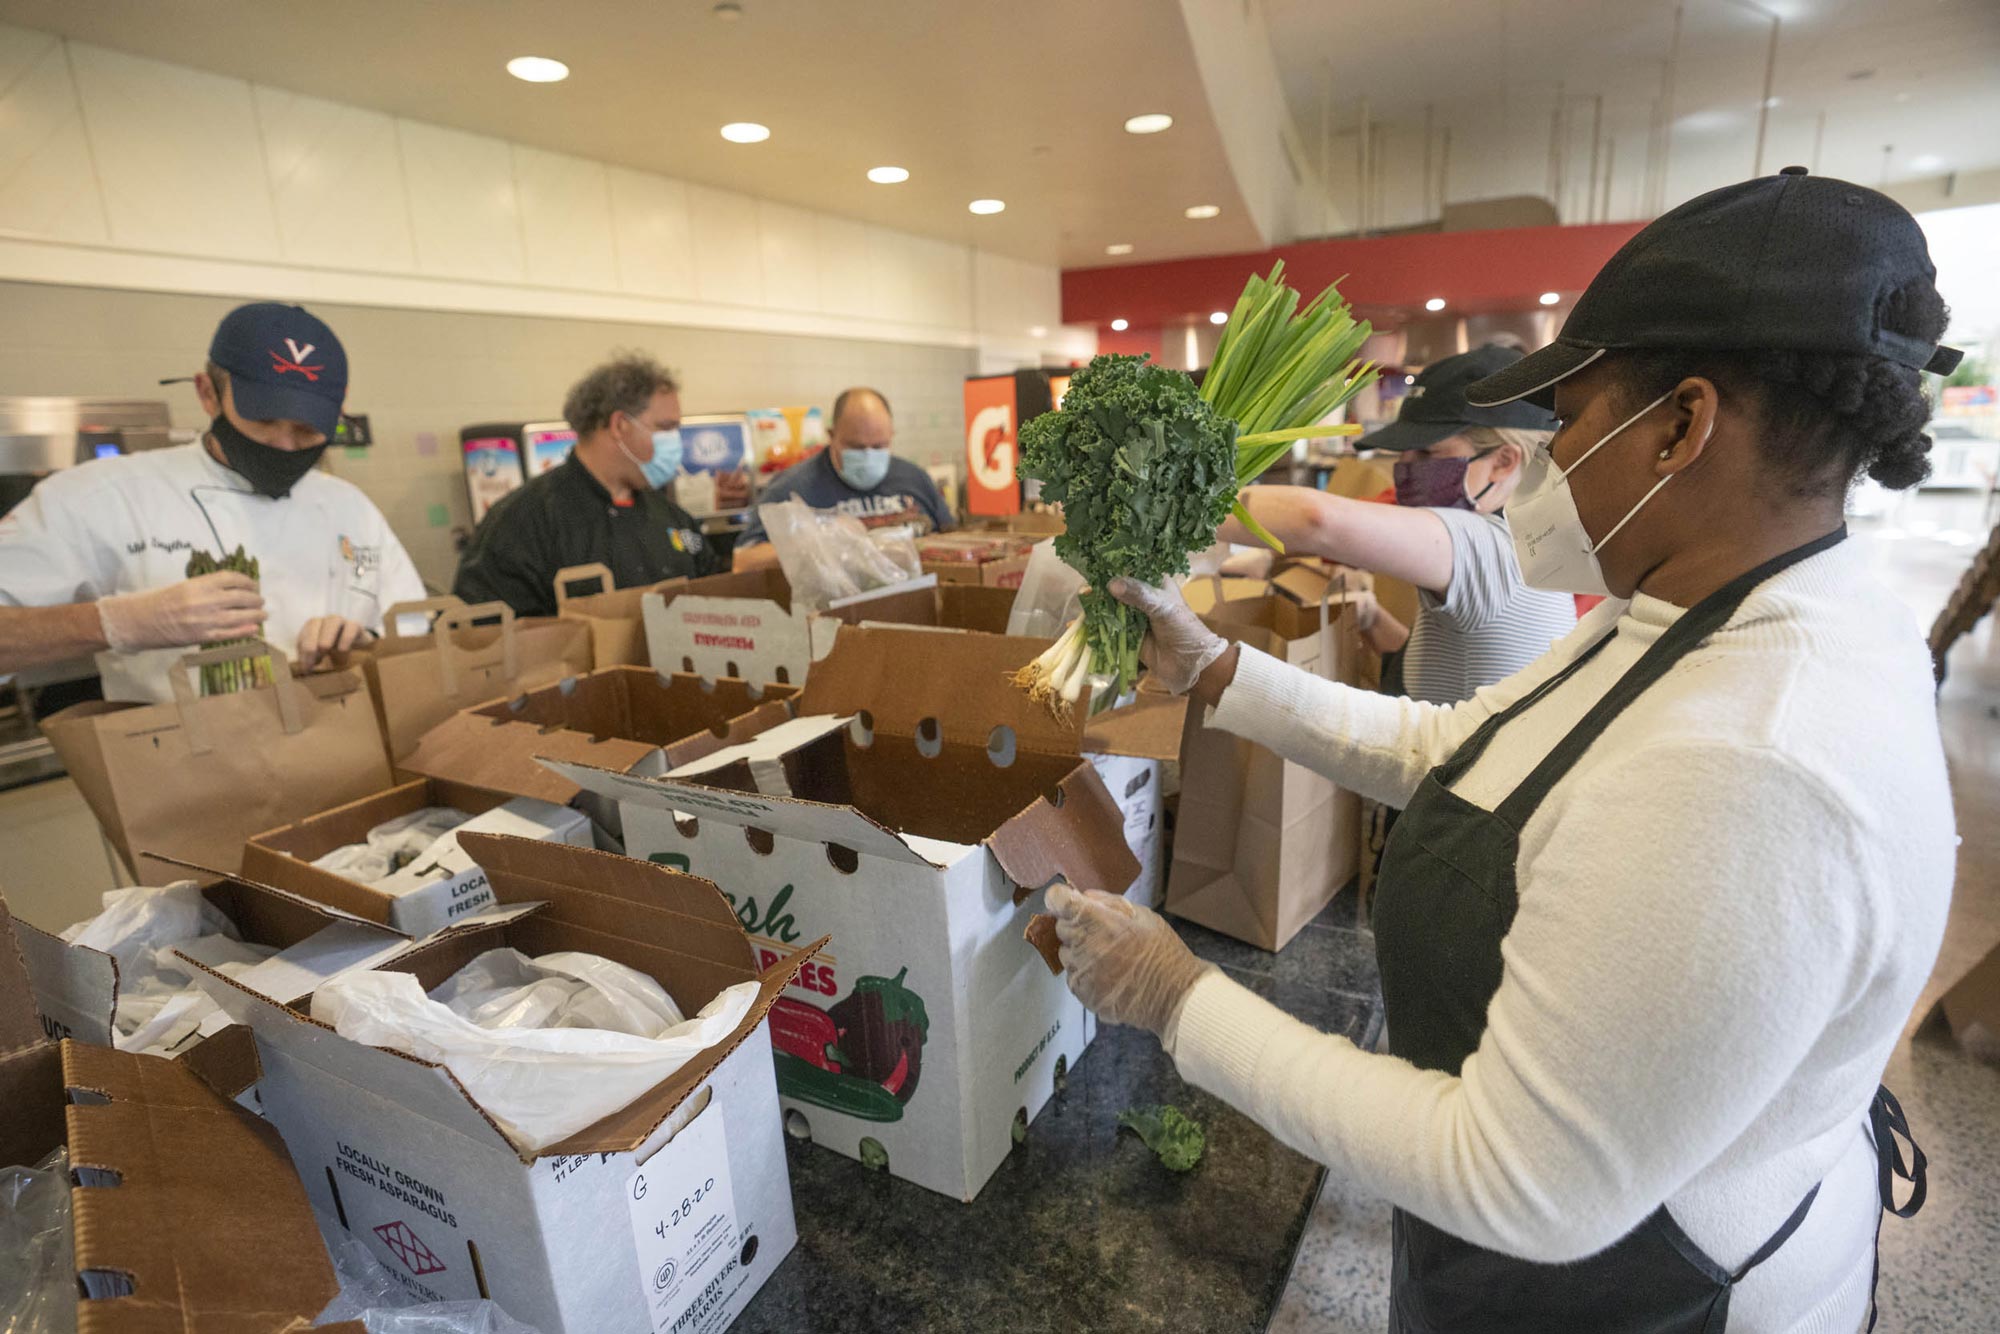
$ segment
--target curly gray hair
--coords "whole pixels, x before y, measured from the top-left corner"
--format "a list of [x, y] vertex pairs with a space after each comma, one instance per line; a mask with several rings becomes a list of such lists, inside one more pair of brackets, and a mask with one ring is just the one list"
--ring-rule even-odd
[[659, 392], [678, 393], [680, 385], [671, 372], [652, 358], [637, 352], [621, 352], [583, 377], [568, 391], [563, 404], [563, 417], [580, 437], [605, 427], [617, 411], [636, 417], [646, 409], [654, 395]]

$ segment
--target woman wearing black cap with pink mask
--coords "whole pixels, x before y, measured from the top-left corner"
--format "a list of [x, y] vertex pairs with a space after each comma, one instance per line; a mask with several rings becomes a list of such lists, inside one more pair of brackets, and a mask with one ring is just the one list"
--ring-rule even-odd
[[1704, 1334], [1853, 1331], [1871, 1323], [1876, 1234], [1883, 1210], [1915, 1211], [1925, 1167], [1879, 1078], [1936, 956], [1953, 878], [1955, 836], [1928, 659], [1919, 629], [1844, 532], [1843, 498], [1857, 476], [1908, 488], [1927, 473], [1922, 373], [1956, 365], [1922, 232], [1904, 209], [1876, 191], [1791, 169], [1693, 199], [1644, 228], [1595, 278], [1554, 343], [1467, 390], [1473, 405], [1530, 398], [1552, 405], [1560, 424], [1550, 448], [1533, 456], [1506, 515], [1530, 585], [1611, 596], [1537, 663], [1460, 705], [1442, 708], [1348, 690], [1215, 639], [1171, 593], [1113, 586], [1153, 618], [1147, 658], [1163, 681], [1214, 706], [1213, 721], [1405, 811], [1385, 854], [1374, 918], [1391, 1054], [1376, 1055], [1300, 1024], [1190, 955], [1159, 917], [1105, 896], [1050, 889], [1073, 989], [1102, 1017], [1160, 1033], [1185, 1077], [1242, 1107], [1279, 1137], [1395, 1203], [1391, 1329], [1402, 1334], [1591, 1331]]

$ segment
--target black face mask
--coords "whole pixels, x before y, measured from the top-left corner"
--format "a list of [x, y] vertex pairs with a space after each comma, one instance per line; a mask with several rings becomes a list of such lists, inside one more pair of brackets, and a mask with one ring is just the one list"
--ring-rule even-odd
[[272, 499], [284, 498], [303, 476], [315, 466], [327, 447], [326, 443], [308, 449], [289, 451], [278, 449], [253, 440], [237, 428], [224, 413], [212, 419], [211, 431], [228, 467], [246, 479], [255, 491]]

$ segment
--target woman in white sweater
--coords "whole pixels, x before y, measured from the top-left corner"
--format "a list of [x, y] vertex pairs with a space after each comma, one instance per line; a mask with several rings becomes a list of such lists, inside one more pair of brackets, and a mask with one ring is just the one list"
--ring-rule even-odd
[[1407, 811], [1386, 852], [1374, 921], [1392, 1053], [1379, 1056], [1298, 1023], [1190, 954], [1159, 917], [1112, 897], [1051, 888], [1071, 987], [1102, 1017], [1158, 1032], [1186, 1078], [1239, 1106], [1284, 1141], [1395, 1203], [1392, 1331], [1402, 1334], [1646, 1331], [1650, 1334], [1849, 1334], [1870, 1322], [1875, 1230], [1892, 1194], [1902, 1116], [1877, 1082], [1937, 951], [1953, 876], [1954, 832], [1927, 657], [1917, 627], [1844, 535], [1843, 496], [1857, 474], [1908, 487], [1927, 471], [1920, 368], [1949, 371], [1958, 354], [1937, 346], [1946, 318], [1917, 224], [1885, 195], [1792, 169], [1695, 199], [1647, 227], [1602, 270], [1553, 344], [1468, 391], [1473, 403], [1550, 393], [1562, 428], [1529, 471], [1507, 514], [1530, 584], [1613, 596], [1535, 664], [1452, 708], [1381, 697], [1321, 681], [1214, 637], [1172, 592], [1129, 585], [1112, 590], [1153, 618], [1147, 659], [1160, 679], [1213, 707], [1213, 722]]

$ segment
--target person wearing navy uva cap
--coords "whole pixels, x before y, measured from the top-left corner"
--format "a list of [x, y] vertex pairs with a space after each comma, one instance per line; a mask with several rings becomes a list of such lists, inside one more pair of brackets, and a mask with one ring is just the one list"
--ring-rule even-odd
[[[206, 422], [196, 443], [94, 460], [50, 475], [0, 522], [0, 674], [95, 655], [107, 699], [158, 702], [173, 698], [169, 672], [188, 649], [215, 641], [260, 635], [305, 668], [376, 636], [391, 605], [424, 598], [423, 582], [383, 515], [355, 485], [316, 469], [335, 432], [348, 385], [347, 355], [331, 327], [298, 305], [259, 301], [233, 309], [216, 328], [203, 369], [192, 377]], [[220, 558], [240, 547], [259, 563], [259, 581], [233, 570], [187, 578], [188, 557], [198, 549]]]

